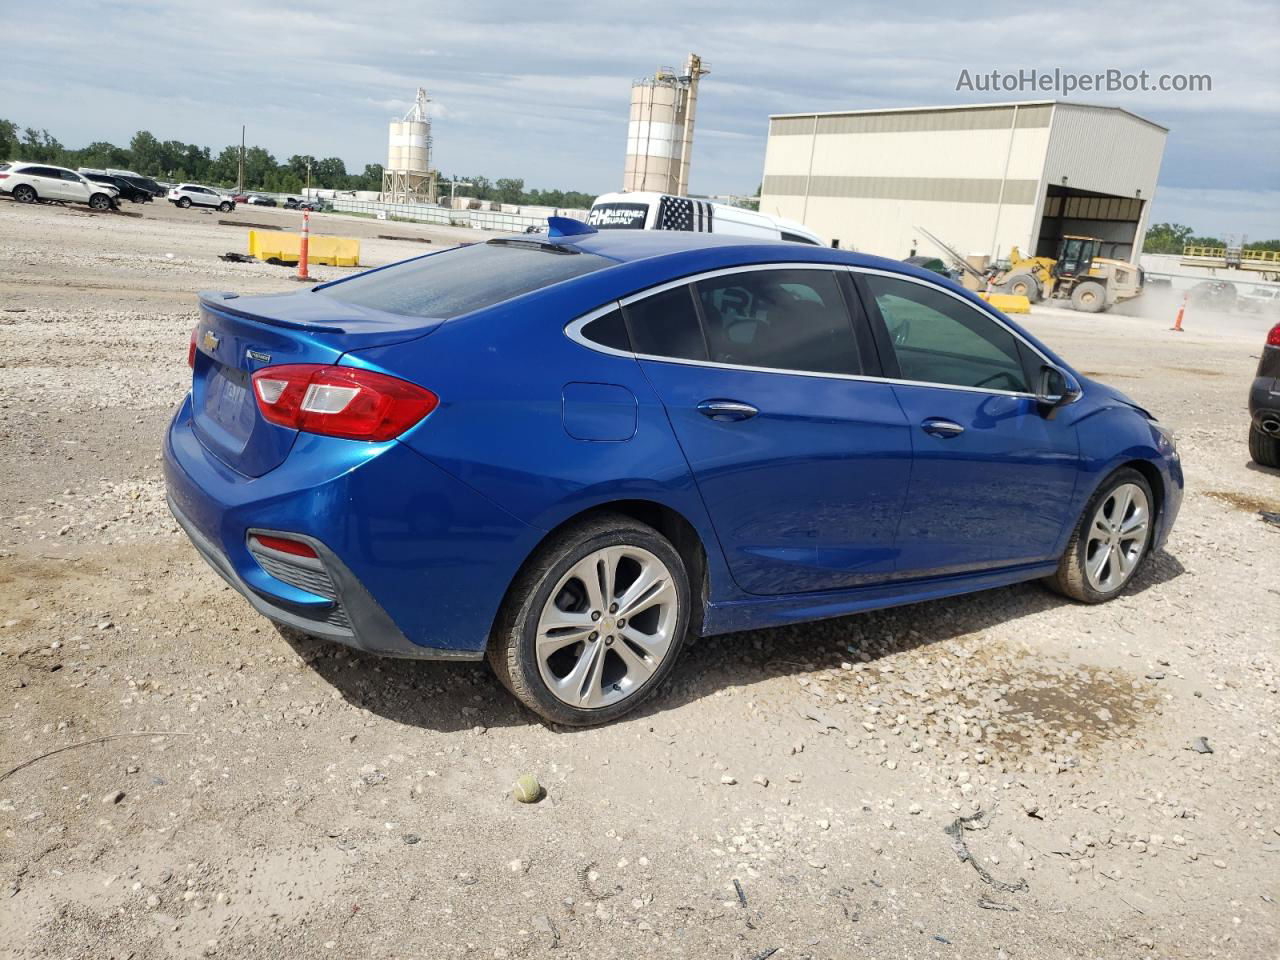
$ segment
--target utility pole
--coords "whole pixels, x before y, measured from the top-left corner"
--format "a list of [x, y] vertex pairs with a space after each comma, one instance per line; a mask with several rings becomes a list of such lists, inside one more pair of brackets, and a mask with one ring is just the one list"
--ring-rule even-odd
[[461, 185], [465, 187], [474, 186], [474, 183], [466, 181], [460, 181], [455, 177], [450, 180], [450, 201], [449, 206], [452, 210], [454, 197], [456, 190], [456, 186]]
[[245, 146], [245, 126], [242, 124], [242, 139], [239, 158], [237, 184], [237, 194], [242, 193], [245, 187], [244, 180]]
[[304, 191], [304, 195], [309, 197], [311, 185], [311, 177], [312, 163], [310, 158], [307, 159], [306, 187]]

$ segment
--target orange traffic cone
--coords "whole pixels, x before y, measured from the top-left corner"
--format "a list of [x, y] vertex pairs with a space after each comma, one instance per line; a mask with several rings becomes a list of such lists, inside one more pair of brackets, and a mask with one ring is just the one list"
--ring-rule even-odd
[[303, 210], [303, 221], [300, 242], [300, 251], [297, 280], [309, 280], [308, 266], [309, 252], [309, 211]]
[[1184, 299], [1177, 312], [1174, 325], [1171, 330], [1175, 332], [1183, 332], [1182, 324], [1188, 296], [1184, 293]]

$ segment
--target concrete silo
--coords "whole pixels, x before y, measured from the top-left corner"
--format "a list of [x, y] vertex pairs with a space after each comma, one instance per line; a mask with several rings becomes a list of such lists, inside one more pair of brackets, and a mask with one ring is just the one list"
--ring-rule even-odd
[[389, 133], [388, 160], [384, 169], [381, 199], [386, 202], [407, 203], [435, 203], [437, 196], [437, 173], [429, 166], [432, 141], [430, 120], [427, 111], [428, 96], [423, 88], [418, 88], [414, 104], [404, 117], [390, 122]]
[[653, 76], [636, 81], [632, 88], [623, 191], [652, 191], [682, 196], [687, 193], [698, 83], [700, 78], [710, 72], [697, 55], [690, 52], [682, 73], [678, 75], [670, 68], [660, 68]]

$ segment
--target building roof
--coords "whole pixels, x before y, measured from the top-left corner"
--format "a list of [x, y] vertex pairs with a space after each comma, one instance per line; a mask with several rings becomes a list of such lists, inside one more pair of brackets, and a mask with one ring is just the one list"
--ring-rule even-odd
[[909, 113], [926, 113], [969, 110], [1019, 106], [1062, 106], [1107, 111], [1122, 114], [1167, 133], [1170, 129], [1121, 107], [1075, 101], [1050, 99], [1046, 100], [1002, 101], [970, 104], [880, 108], [827, 111], [807, 111], [788, 113], [771, 114], [769, 119], [866, 115]]

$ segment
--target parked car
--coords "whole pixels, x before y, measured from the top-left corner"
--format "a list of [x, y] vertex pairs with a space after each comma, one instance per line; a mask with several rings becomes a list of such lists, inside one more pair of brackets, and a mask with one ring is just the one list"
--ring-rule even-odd
[[252, 195], [247, 198], [247, 203], [251, 205], [256, 205], [274, 207], [278, 206], [277, 201], [273, 198], [261, 195]]
[[1234, 284], [1227, 281], [1209, 280], [1199, 282], [1192, 286], [1188, 292], [1188, 297], [1191, 303], [1221, 310], [1234, 310], [1237, 304], [1237, 290]]
[[124, 178], [103, 173], [97, 173], [80, 170], [81, 175], [92, 182], [116, 188], [120, 199], [136, 203], [150, 202], [153, 198], [150, 192], [135, 185]]
[[598, 229], [638, 230], [643, 229], [715, 233], [757, 238], [777, 239], [823, 246], [823, 239], [800, 223], [753, 210], [700, 199], [649, 192], [624, 192], [602, 194], [593, 203], [586, 222]]
[[283, 205], [285, 209], [296, 209], [302, 201], [298, 198], [290, 196], [285, 198]]
[[157, 198], [166, 196], [168, 188], [161, 186], [156, 180], [144, 176], [136, 175], [112, 174], [121, 177], [136, 186], [149, 192], [153, 198]]
[[1270, 314], [1280, 311], [1280, 288], [1256, 286], [1240, 294], [1237, 302], [1239, 309], [1243, 312], [1263, 314]]
[[554, 722], [592, 725], [632, 710], [672, 672], [686, 638], [801, 622], [1038, 579], [1086, 604], [1115, 598], [1170, 533], [1182, 499], [1183, 474], [1172, 434], [1117, 390], [1082, 376], [1036, 337], [952, 281], [896, 261], [797, 243], [675, 232], [601, 230], [554, 217], [548, 234], [468, 244], [286, 295], [201, 294], [188, 354], [194, 385], [169, 424], [163, 454], [169, 507], [200, 553], [256, 609], [282, 625], [388, 657], [489, 660], [499, 679], [530, 709]]
[[94, 183], [75, 171], [62, 167], [45, 164], [18, 161], [0, 163], [0, 193], [7, 194], [19, 202], [32, 203], [39, 201], [52, 201], [82, 203], [97, 211], [116, 208], [119, 189], [111, 185]]
[[244, 204], [248, 202], [250, 198], [250, 194], [240, 193], [234, 193], [230, 199], [237, 204]]
[[166, 198], [173, 204], [184, 209], [193, 206], [213, 207], [223, 212], [228, 212], [234, 208], [235, 202], [231, 197], [223, 194], [213, 188], [194, 184], [182, 183], [169, 190]]
[[331, 209], [331, 206], [319, 198], [304, 198], [286, 197], [283, 205], [285, 209], [294, 209], [312, 211], [321, 211]]
[[1267, 336], [1250, 394], [1249, 409], [1251, 421], [1249, 437], [1249, 449], [1252, 460], [1261, 465], [1280, 469], [1280, 322], [1270, 329]]

